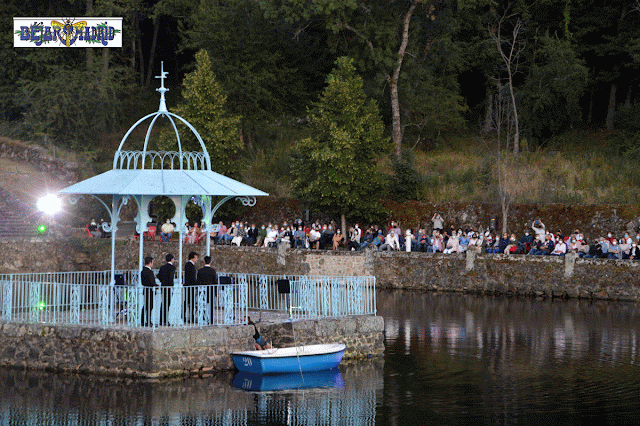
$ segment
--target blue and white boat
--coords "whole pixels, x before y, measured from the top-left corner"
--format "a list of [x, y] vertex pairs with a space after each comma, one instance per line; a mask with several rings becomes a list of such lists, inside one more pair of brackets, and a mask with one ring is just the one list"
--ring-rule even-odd
[[336, 343], [331, 344], [323, 344], [270, 349], [251, 351], [233, 352], [232, 355], [236, 368], [241, 371], [259, 374], [271, 374], [305, 372], [327, 370], [335, 368], [340, 364], [347, 345]]

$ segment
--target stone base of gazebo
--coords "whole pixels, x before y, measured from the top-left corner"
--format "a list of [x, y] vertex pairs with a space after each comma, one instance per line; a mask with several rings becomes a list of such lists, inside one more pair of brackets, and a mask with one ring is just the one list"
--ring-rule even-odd
[[[210, 326], [199, 328], [171, 328], [145, 329], [109, 328], [85, 326], [16, 323], [2, 323], [0, 329], [0, 366], [136, 377], [163, 377], [201, 374], [209, 372], [235, 369], [230, 353], [234, 351], [253, 349], [253, 326]], [[345, 343], [348, 348], [344, 358], [379, 356], [384, 352], [383, 336], [384, 330], [384, 319], [378, 316], [356, 316], [343, 318], [295, 321], [263, 321], [257, 325], [262, 335], [276, 347], [335, 342]]]

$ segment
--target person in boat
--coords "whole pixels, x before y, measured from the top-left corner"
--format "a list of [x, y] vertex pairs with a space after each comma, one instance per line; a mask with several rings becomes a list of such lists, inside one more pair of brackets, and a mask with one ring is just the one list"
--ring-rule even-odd
[[271, 349], [272, 345], [263, 338], [260, 334], [254, 322], [249, 317], [248, 319], [248, 323], [249, 325], [253, 325], [255, 332], [256, 333], [253, 335], [254, 341], [255, 339], [254, 346], [256, 350], [260, 350]]

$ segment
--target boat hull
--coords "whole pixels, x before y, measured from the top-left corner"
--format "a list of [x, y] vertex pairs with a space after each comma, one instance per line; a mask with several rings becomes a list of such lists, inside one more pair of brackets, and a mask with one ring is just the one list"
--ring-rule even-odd
[[271, 374], [305, 372], [328, 370], [337, 367], [341, 361], [346, 349], [345, 344], [328, 344], [324, 345], [318, 345], [300, 346], [288, 348], [269, 349], [260, 351], [254, 351], [234, 352], [232, 355], [236, 368], [240, 371], [248, 372], [256, 374]]

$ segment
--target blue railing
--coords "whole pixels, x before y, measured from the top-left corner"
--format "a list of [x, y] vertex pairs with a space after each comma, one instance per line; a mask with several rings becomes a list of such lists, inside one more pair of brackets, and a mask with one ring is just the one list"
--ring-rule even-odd
[[[111, 271], [10, 274], [0, 274], [0, 320], [6, 322], [91, 325], [109, 327], [200, 327], [210, 325], [233, 325], [246, 324], [248, 315], [268, 313], [286, 319], [290, 317], [295, 320], [308, 318], [341, 317], [353, 315], [376, 315], [375, 277], [334, 277], [286, 276], [228, 273], [219, 274], [227, 284], [204, 286], [183, 287], [177, 280], [174, 287], [142, 287], [138, 285], [138, 271], [117, 271], [116, 285], [111, 286]], [[287, 288], [290, 292], [281, 292]]]

